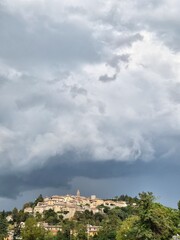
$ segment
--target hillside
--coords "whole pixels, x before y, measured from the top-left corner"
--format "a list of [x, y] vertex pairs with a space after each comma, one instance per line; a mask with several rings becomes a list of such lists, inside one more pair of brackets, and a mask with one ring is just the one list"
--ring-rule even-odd
[[61, 196], [57, 195], [45, 198], [41, 195], [33, 202], [29, 202], [24, 204], [23, 208], [19, 210], [15, 208], [10, 212], [1, 211], [0, 218], [0, 239], [6, 239], [11, 240], [15, 239], [32, 240], [40, 239], [53, 240], [135, 240], [156, 240], [179, 239], [177, 234], [180, 234], [180, 204], [178, 204], [179, 209], [174, 209], [166, 207], [161, 204], [156, 202], [155, 198], [151, 192], [141, 192], [138, 197], [133, 198], [126, 195], [122, 195], [111, 199], [100, 199], [93, 195], [90, 197], [81, 196], [79, 190], [76, 195], [71, 195]]

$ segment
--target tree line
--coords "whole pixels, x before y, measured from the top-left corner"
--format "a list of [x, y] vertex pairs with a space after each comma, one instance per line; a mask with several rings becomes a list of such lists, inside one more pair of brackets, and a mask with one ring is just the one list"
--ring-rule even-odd
[[[64, 219], [61, 213], [57, 213], [50, 209], [50, 210], [45, 211], [43, 215], [39, 214], [35, 216], [23, 212], [23, 209], [19, 211], [15, 208], [12, 212], [6, 212], [4, 211], [0, 213], [0, 240], [7, 236], [8, 230], [14, 229], [14, 239], [20, 237], [24, 240], [93, 240], [163, 240], [172, 239], [175, 235], [177, 240], [180, 233], [180, 200], [178, 203], [178, 208], [176, 209], [170, 208], [156, 202], [153, 193], [149, 192], [141, 192], [138, 197], [133, 198], [126, 195], [122, 195], [114, 198], [115, 201], [124, 200], [128, 202], [128, 206], [121, 208], [117, 207], [113, 208], [103, 206], [99, 206], [100, 212], [93, 214], [93, 212], [86, 210], [83, 212], [76, 212], [72, 220]], [[61, 230], [54, 237], [51, 232], [47, 231], [42, 227], [41, 222], [45, 222], [51, 225], [61, 225]], [[93, 236], [88, 235], [86, 228], [88, 224], [92, 225], [99, 226], [99, 231]], [[10, 213], [12, 216], [12, 221], [7, 222], [6, 218]], [[41, 195], [31, 206], [43, 200]], [[25, 222], [25, 226], [21, 226], [21, 222]], [[25, 204], [24, 208], [31, 205]]]

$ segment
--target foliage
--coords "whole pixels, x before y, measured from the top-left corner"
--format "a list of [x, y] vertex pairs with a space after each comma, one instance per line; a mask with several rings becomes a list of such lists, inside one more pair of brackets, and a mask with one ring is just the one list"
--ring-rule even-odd
[[77, 227], [76, 232], [76, 238], [74, 239], [81, 240], [86, 240], [87, 239], [86, 226], [86, 225], [81, 224]]
[[8, 224], [6, 218], [4, 214], [0, 214], [0, 240], [5, 239], [3, 238], [7, 236]]
[[122, 223], [119, 230], [117, 232], [116, 240], [125, 240], [129, 239], [130, 240], [134, 240], [134, 232], [133, 234], [135, 224], [139, 219], [139, 217], [137, 216], [132, 216], [130, 217], [129, 217], [124, 221]]
[[180, 202], [179, 200], [177, 206], [178, 204], [178, 209], [180, 212]]
[[99, 213], [97, 213], [93, 214], [93, 212], [88, 210], [83, 211], [85, 212], [76, 212], [74, 218], [73, 218], [74, 220], [79, 222], [80, 223], [86, 224], [90, 224], [94, 225], [95, 224], [99, 225], [101, 223], [105, 216], [103, 214]]
[[116, 201], [124, 201], [128, 204], [130, 204], [130, 205], [134, 203], [138, 203], [138, 201], [139, 201], [137, 197], [133, 197], [126, 195], [121, 195], [118, 197], [117, 195], [115, 198]]
[[53, 211], [55, 210], [50, 209], [44, 212], [44, 221], [49, 224], [52, 225], [54, 225], [58, 223], [59, 222], [57, 213], [55, 212]]
[[97, 234], [93, 239], [104, 240], [114, 240], [116, 236], [117, 227], [118, 227], [121, 221], [117, 213], [119, 211], [118, 207], [117, 209], [109, 210], [107, 215], [104, 218], [101, 224], [101, 227]]
[[47, 234], [44, 228], [41, 227], [37, 225], [37, 223], [35, 219], [36, 218], [31, 217], [30, 218], [26, 220], [25, 225], [25, 226], [22, 230], [21, 235], [23, 240], [43, 240], [45, 239]]
[[68, 222], [66, 222], [63, 226], [61, 239], [64, 240], [69, 240], [71, 235], [71, 231], [72, 227], [70, 223]]
[[19, 222], [18, 212], [19, 214], [19, 212], [17, 208], [14, 208], [12, 212], [12, 218], [14, 222]]
[[[106, 206], [102, 205], [98, 206], [99, 212], [94, 214], [92, 211], [85, 210], [84, 212], [76, 212], [72, 220], [63, 219], [61, 212], [57, 213], [51, 209], [46, 211], [42, 214], [36, 214], [36, 218], [35, 218], [21, 210], [14, 208], [12, 212], [8, 212], [2, 211], [0, 214], [0, 240], [6, 236], [8, 224], [7, 225], [6, 217], [12, 214], [13, 221], [10, 222], [9, 229], [15, 229], [15, 237], [21, 236], [23, 240], [70, 240], [87, 240], [85, 239], [94, 240], [157, 240], [178, 239], [177, 235], [180, 235], [180, 200], [178, 203], [178, 209], [169, 208], [155, 202], [155, 198], [151, 192], [143, 192], [139, 194], [139, 198], [134, 198], [124, 195], [115, 198], [114, 201], [118, 201], [121, 200], [129, 203], [127, 207], [119, 208], [121, 207]], [[40, 222], [45, 222], [51, 225], [61, 225], [62, 231], [58, 232], [57, 236], [54, 236], [40, 226]], [[95, 236], [87, 236], [87, 224], [99, 226], [99, 230]], [[39, 201], [43, 201], [42, 194], [35, 200], [34, 204], [30, 202], [23, 205], [23, 209], [26, 207], [35, 206]], [[25, 222], [25, 227], [22, 229], [22, 222]]]
[[176, 219], [174, 215], [174, 212], [169, 209], [170, 208], [165, 207], [160, 204], [154, 203], [154, 199], [155, 199], [152, 193], [148, 192], [149, 193], [144, 193], [139, 194], [140, 200], [139, 199], [138, 215], [138, 219], [135, 215], [125, 220], [120, 227], [120, 228], [117, 234], [117, 239], [120, 240], [125, 240], [125, 239], [129, 240], [133, 239], [142, 240], [166, 240], [171, 238], [176, 231], [175, 224], [174, 220]]
[[28, 202], [23, 205], [23, 211], [25, 208], [32, 207], [33, 207], [34, 203], [32, 202]]
[[41, 193], [34, 202], [33, 206], [36, 206], [38, 202], [43, 202], [44, 200], [43, 196], [42, 195]]

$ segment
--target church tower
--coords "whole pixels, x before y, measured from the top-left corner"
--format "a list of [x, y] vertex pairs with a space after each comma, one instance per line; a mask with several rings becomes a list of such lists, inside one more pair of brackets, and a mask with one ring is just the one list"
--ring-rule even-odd
[[80, 192], [78, 188], [77, 193], [77, 197], [80, 197]]

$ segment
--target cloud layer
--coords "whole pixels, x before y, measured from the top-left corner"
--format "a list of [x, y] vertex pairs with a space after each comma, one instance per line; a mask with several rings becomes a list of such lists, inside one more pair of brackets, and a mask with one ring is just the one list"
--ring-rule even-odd
[[[180, 20], [178, 10], [180, 4], [178, 0], [155, 1], [151, 0], [128, 0], [124, 1], [114, 0], [106, 1], [98, 0], [68, 0], [63, 3], [57, 0], [50, 1], [30, 0], [0, 1], [0, 130], [0, 175], [4, 181], [11, 176], [16, 176], [7, 182], [15, 184], [11, 197], [15, 196], [26, 188], [33, 189], [34, 183], [31, 187], [27, 177], [39, 170], [42, 180], [44, 174], [48, 175], [47, 169], [51, 172], [56, 165], [52, 159], [57, 158], [59, 170], [70, 163], [72, 171], [66, 175], [70, 178], [60, 178], [62, 185], [67, 185], [73, 177], [82, 176], [80, 172], [75, 171], [74, 167], [76, 163], [84, 165], [91, 163], [98, 167], [102, 163], [106, 166], [114, 161], [121, 166], [130, 162], [142, 161], [149, 162], [173, 160], [177, 163], [179, 155], [180, 119], [180, 99], [179, 95], [180, 83], [180, 64], [178, 24]], [[47, 183], [42, 185], [41, 181], [37, 181], [37, 187], [49, 187]], [[0, 192], [1, 196], [7, 195], [3, 188]], [[106, 178], [105, 168], [101, 177]], [[135, 166], [134, 173], [139, 172]], [[94, 175], [86, 175], [93, 179]]]

